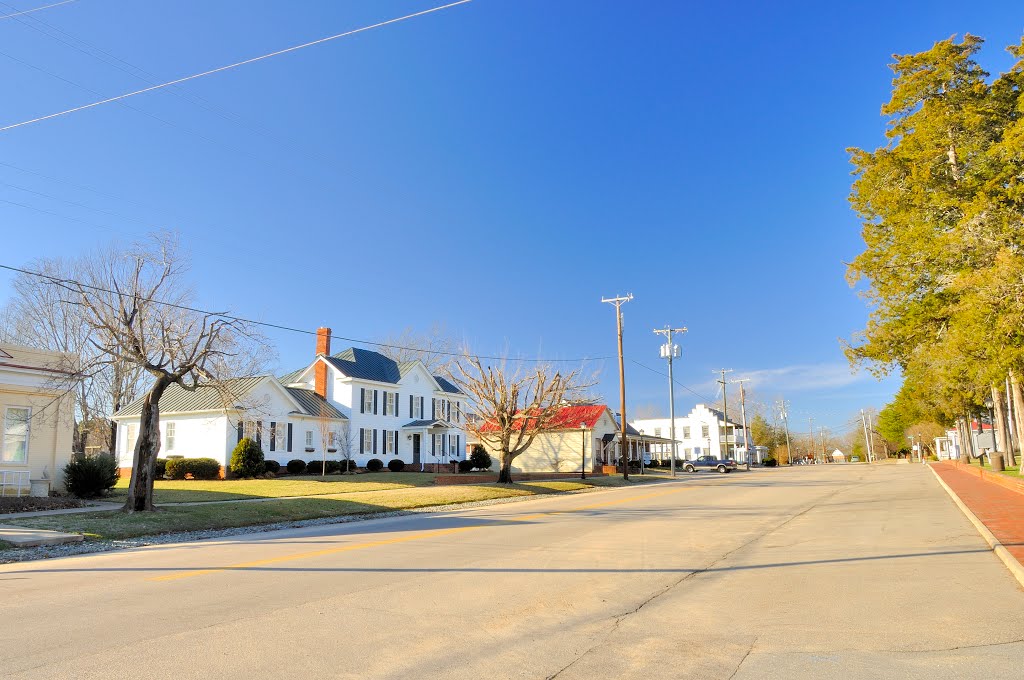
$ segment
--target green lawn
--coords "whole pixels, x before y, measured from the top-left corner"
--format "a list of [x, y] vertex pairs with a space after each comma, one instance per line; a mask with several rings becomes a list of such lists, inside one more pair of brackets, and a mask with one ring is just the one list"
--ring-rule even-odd
[[[154, 498], [156, 503], [200, 502], [234, 500], [250, 498], [276, 498], [292, 496], [315, 496], [418, 487], [432, 485], [436, 475], [429, 473], [405, 472], [382, 472], [354, 475], [298, 476], [284, 476], [274, 479], [204, 480], [159, 480], [155, 482]], [[127, 498], [128, 477], [122, 477], [107, 500], [122, 501]]]
[[[1001, 472], [1001, 474], [1017, 478], [1021, 478], [1019, 467], [1015, 467], [1013, 468], [1009, 468]], [[988, 463], [987, 459], [982, 459], [981, 467], [988, 470], [992, 470]]]
[[[503, 498], [558, 493], [643, 482], [624, 482], [620, 476], [573, 481], [545, 481], [527, 482], [506, 486], [494, 484], [444, 486], [418, 486], [397, 484], [393, 488], [360, 491], [345, 487], [345, 491], [336, 495], [274, 500], [250, 503], [204, 503], [188, 506], [166, 506], [156, 512], [127, 515], [119, 511], [48, 516], [9, 520], [7, 524], [85, 534], [87, 540], [120, 539], [173, 532], [240, 527], [298, 520], [393, 511]], [[244, 498], [257, 496], [253, 488], [264, 488], [265, 484], [298, 483], [328, 485], [307, 479], [303, 482], [296, 480], [239, 480], [224, 482], [193, 482], [208, 485], [235, 484], [236, 494]], [[333, 482], [337, 484], [356, 484], [360, 482]], [[432, 479], [431, 475], [416, 475]]]

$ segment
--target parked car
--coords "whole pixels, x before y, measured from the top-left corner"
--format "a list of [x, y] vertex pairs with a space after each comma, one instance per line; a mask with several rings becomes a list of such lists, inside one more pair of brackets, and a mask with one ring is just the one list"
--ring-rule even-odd
[[724, 474], [735, 470], [738, 466], [735, 460], [731, 459], [727, 459], [721, 460], [711, 455], [704, 455], [692, 460], [683, 462], [683, 470], [688, 473], [692, 473], [702, 469], [715, 470], [720, 473]]

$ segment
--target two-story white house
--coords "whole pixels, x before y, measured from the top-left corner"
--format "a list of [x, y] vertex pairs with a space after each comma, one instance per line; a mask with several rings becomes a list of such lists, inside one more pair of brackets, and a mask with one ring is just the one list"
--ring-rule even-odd
[[[190, 392], [176, 386], [169, 388], [160, 401], [161, 456], [212, 457], [227, 469], [232, 449], [244, 437], [250, 437], [262, 447], [265, 457], [283, 464], [292, 459], [319, 460], [326, 454], [328, 460], [352, 459], [361, 467], [374, 457], [386, 464], [394, 458], [419, 467], [465, 458], [466, 396], [443, 377], [431, 375], [420, 360], [399, 363], [373, 351], [352, 347], [334, 355], [330, 354], [330, 328], [319, 328], [314, 359], [306, 366], [279, 378], [269, 374], [231, 381], [221, 388], [202, 387]], [[117, 450], [121, 467], [131, 469], [142, 399], [120, 410], [113, 418], [119, 424]]]
[[[739, 461], [744, 462], [743, 454], [747, 448], [746, 436], [742, 425], [726, 418], [722, 411], [711, 408], [703, 404], [697, 404], [687, 416], [675, 418], [675, 432], [677, 444], [677, 456], [681, 459], [693, 459], [702, 455], [712, 455], [718, 458], [733, 457], [739, 455]], [[671, 420], [666, 418], [632, 420], [631, 424], [635, 429], [645, 435], [651, 435], [671, 440]], [[652, 455], [668, 459], [671, 455], [671, 443], [652, 445]]]

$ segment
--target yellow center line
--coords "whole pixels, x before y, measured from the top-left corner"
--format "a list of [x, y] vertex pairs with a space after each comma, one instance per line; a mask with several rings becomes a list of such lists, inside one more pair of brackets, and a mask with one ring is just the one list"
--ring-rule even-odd
[[[422, 531], [399, 537], [370, 541], [252, 561], [214, 568], [184, 571], [172, 574], [150, 577], [148, 581], [174, 581], [213, 573], [259, 567], [293, 561], [318, 557], [369, 548], [397, 544], [474, 530], [489, 528], [494, 525], [476, 525], [472, 526]], [[522, 522], [549, 516], [567, 514], [659, 497], [681, 492], [693, 487], [688, 487], [652, 493], [582, 506], [570, 509], [544, 512], [508, 518], [507, 521]]]

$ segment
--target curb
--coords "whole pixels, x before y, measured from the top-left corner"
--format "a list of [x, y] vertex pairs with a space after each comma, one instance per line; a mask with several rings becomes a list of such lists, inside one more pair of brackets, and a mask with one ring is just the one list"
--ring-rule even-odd
[[1012, 555], [945, 482], [938, 474], [931, 465], [928, 466], [935, 478], [980, 534], [1022, 587], [1024, 587], [1024, 566]]

